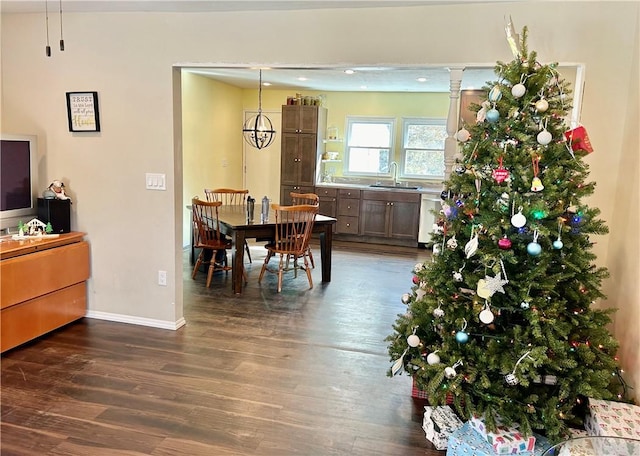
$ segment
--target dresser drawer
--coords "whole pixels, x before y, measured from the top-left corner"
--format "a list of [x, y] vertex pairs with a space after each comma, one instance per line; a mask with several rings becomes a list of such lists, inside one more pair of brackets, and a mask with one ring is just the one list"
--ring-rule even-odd
[[360, 199], [344, 199], [340, 198], [338, 202], [338, 212], [337, 212], [339, 216], [349, 216], [358, 217], [360, 210]]
[[333, 198], [337, 197], [338, 189], [334, 188], [330, 188], [316, 187], [316, 194], [320, 197], [333, 197]]
[[358, 234], [359, 230], [359, 218], [350, 216], [339, 216], [337, 220], [337, 224], [336, 229], [337, 233], [350, 234]]

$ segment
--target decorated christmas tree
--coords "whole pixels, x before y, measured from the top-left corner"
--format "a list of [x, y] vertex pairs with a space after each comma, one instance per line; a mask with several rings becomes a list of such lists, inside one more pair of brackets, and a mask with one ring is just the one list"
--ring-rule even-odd
[[508, 63], [498, 62], [495, 67], [496, 81], [487, 83], [484, 101], [471, 107], [476, 113], [476, 124], [464, 126], [456, 135], [461, 152], [442, 193], [442, 209], [437, 215], [432, 260], [415, 266], [412, 290], [401, 298], [408, 308], [394, 323], [394, 333], [387, 338], [393, 366], [388, 375], [405, 372], [412, 376], [418, 387], [426, 392], [432, 405], [452, 404], [462, 417], [483, 416], [489, 428], [494, 428], [497, 416], [508, 425], [517, 422], [524, 433], [542, 432], [555, 442], [566, 435], [568, 425], [581, 422], [580, 406], [588, 398], [616, 399], [621, 385], [615, 355], [617, 343], [605, 326], [610, 322], [610, 311], [597, 309], [593, 303], [603, 296], [600, 285], [608, 270], [595, 266], [590, 235], [608, 233], [607, 227], [598, 217], [600, 210], [586, 206], [583, 199], [594, 192], [594, 183], [588, 181], [588, 168], [583, 159], [592, 149], [583, 127], [570, 129], [566, 121], [571, 108], [570, 88], [554, 64], [539, 64], [536, 53], [527, 51], [527, 27], [513, 44], [515, 59]]

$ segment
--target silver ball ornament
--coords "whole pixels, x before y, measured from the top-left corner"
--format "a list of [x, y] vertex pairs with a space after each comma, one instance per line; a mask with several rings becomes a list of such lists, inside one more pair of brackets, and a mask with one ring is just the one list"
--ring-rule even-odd
[[414, 334], [412, 334], [407, 337], [407, 342], [410, 347], [416, 347], [420, 344], [420, 340], [418, 336]]
[[467, 129], [463, 128], [456, 133], [456, 139], [460, 142], [465, 142], [469, 140], [470, 138], [470, 133]]
[[451, 379], [455, 378], [457, 374], [456, 370], [452, 367], [446, 367], [444, 371], [445, 376], [447, 379]]
[[453, 273], [453, 278], [455, 282], [461, 282], [463, 281], [463, 277], [461, 273], [457, 271], [456, 271], [454, 272]]
[[508, 385], [513, 386], [519, 384], [519, 380], [518, 379], [514, 374], [510, 373], [510, 374], [505, 375], [505, 380]]
[[434, 309], [432, 313], [433, 313], [434, 317], [438, 318], [442, 318], [445, 314], [445, 312], [439, 307], [435, 309]]
[[410, 295], [407, 293], [406, 293], [402, 295], [401, 299], [402, 303], [407, 304], [410, 300]]
[[525, 310], [528, 309], [529, 309], [530, 305], [529, 302], [525, 301], [523, 301], [522, 303], [521, 301], [520, 307]]

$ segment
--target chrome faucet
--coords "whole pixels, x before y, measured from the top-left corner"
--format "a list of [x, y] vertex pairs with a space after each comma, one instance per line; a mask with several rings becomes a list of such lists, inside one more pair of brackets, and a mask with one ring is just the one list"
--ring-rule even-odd
[[389, 166], [389, 169], [390, 171], [393, 166], [393, 171], [392, 175], [393, 179], [393, 183], [396, 187], [397, 186], [399, 185], [398, 176], [398, 166], [397, 162], [393, 161], [392, 161]]

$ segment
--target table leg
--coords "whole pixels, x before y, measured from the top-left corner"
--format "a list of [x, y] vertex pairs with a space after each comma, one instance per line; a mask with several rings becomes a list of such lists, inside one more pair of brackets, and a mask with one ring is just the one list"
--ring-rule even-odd
[[242, 292], [243, 278], [243, 270], [245, 234], [245, 230], [234, 230], [232, 237], [232, 286], [234, 293], [239, 294]]
[[322, 273], [322, 282], [331, 282], [331, 276], [332, 244], [333, 225], [326, 224], [323, 231], [320, 234], [321, 271]]

